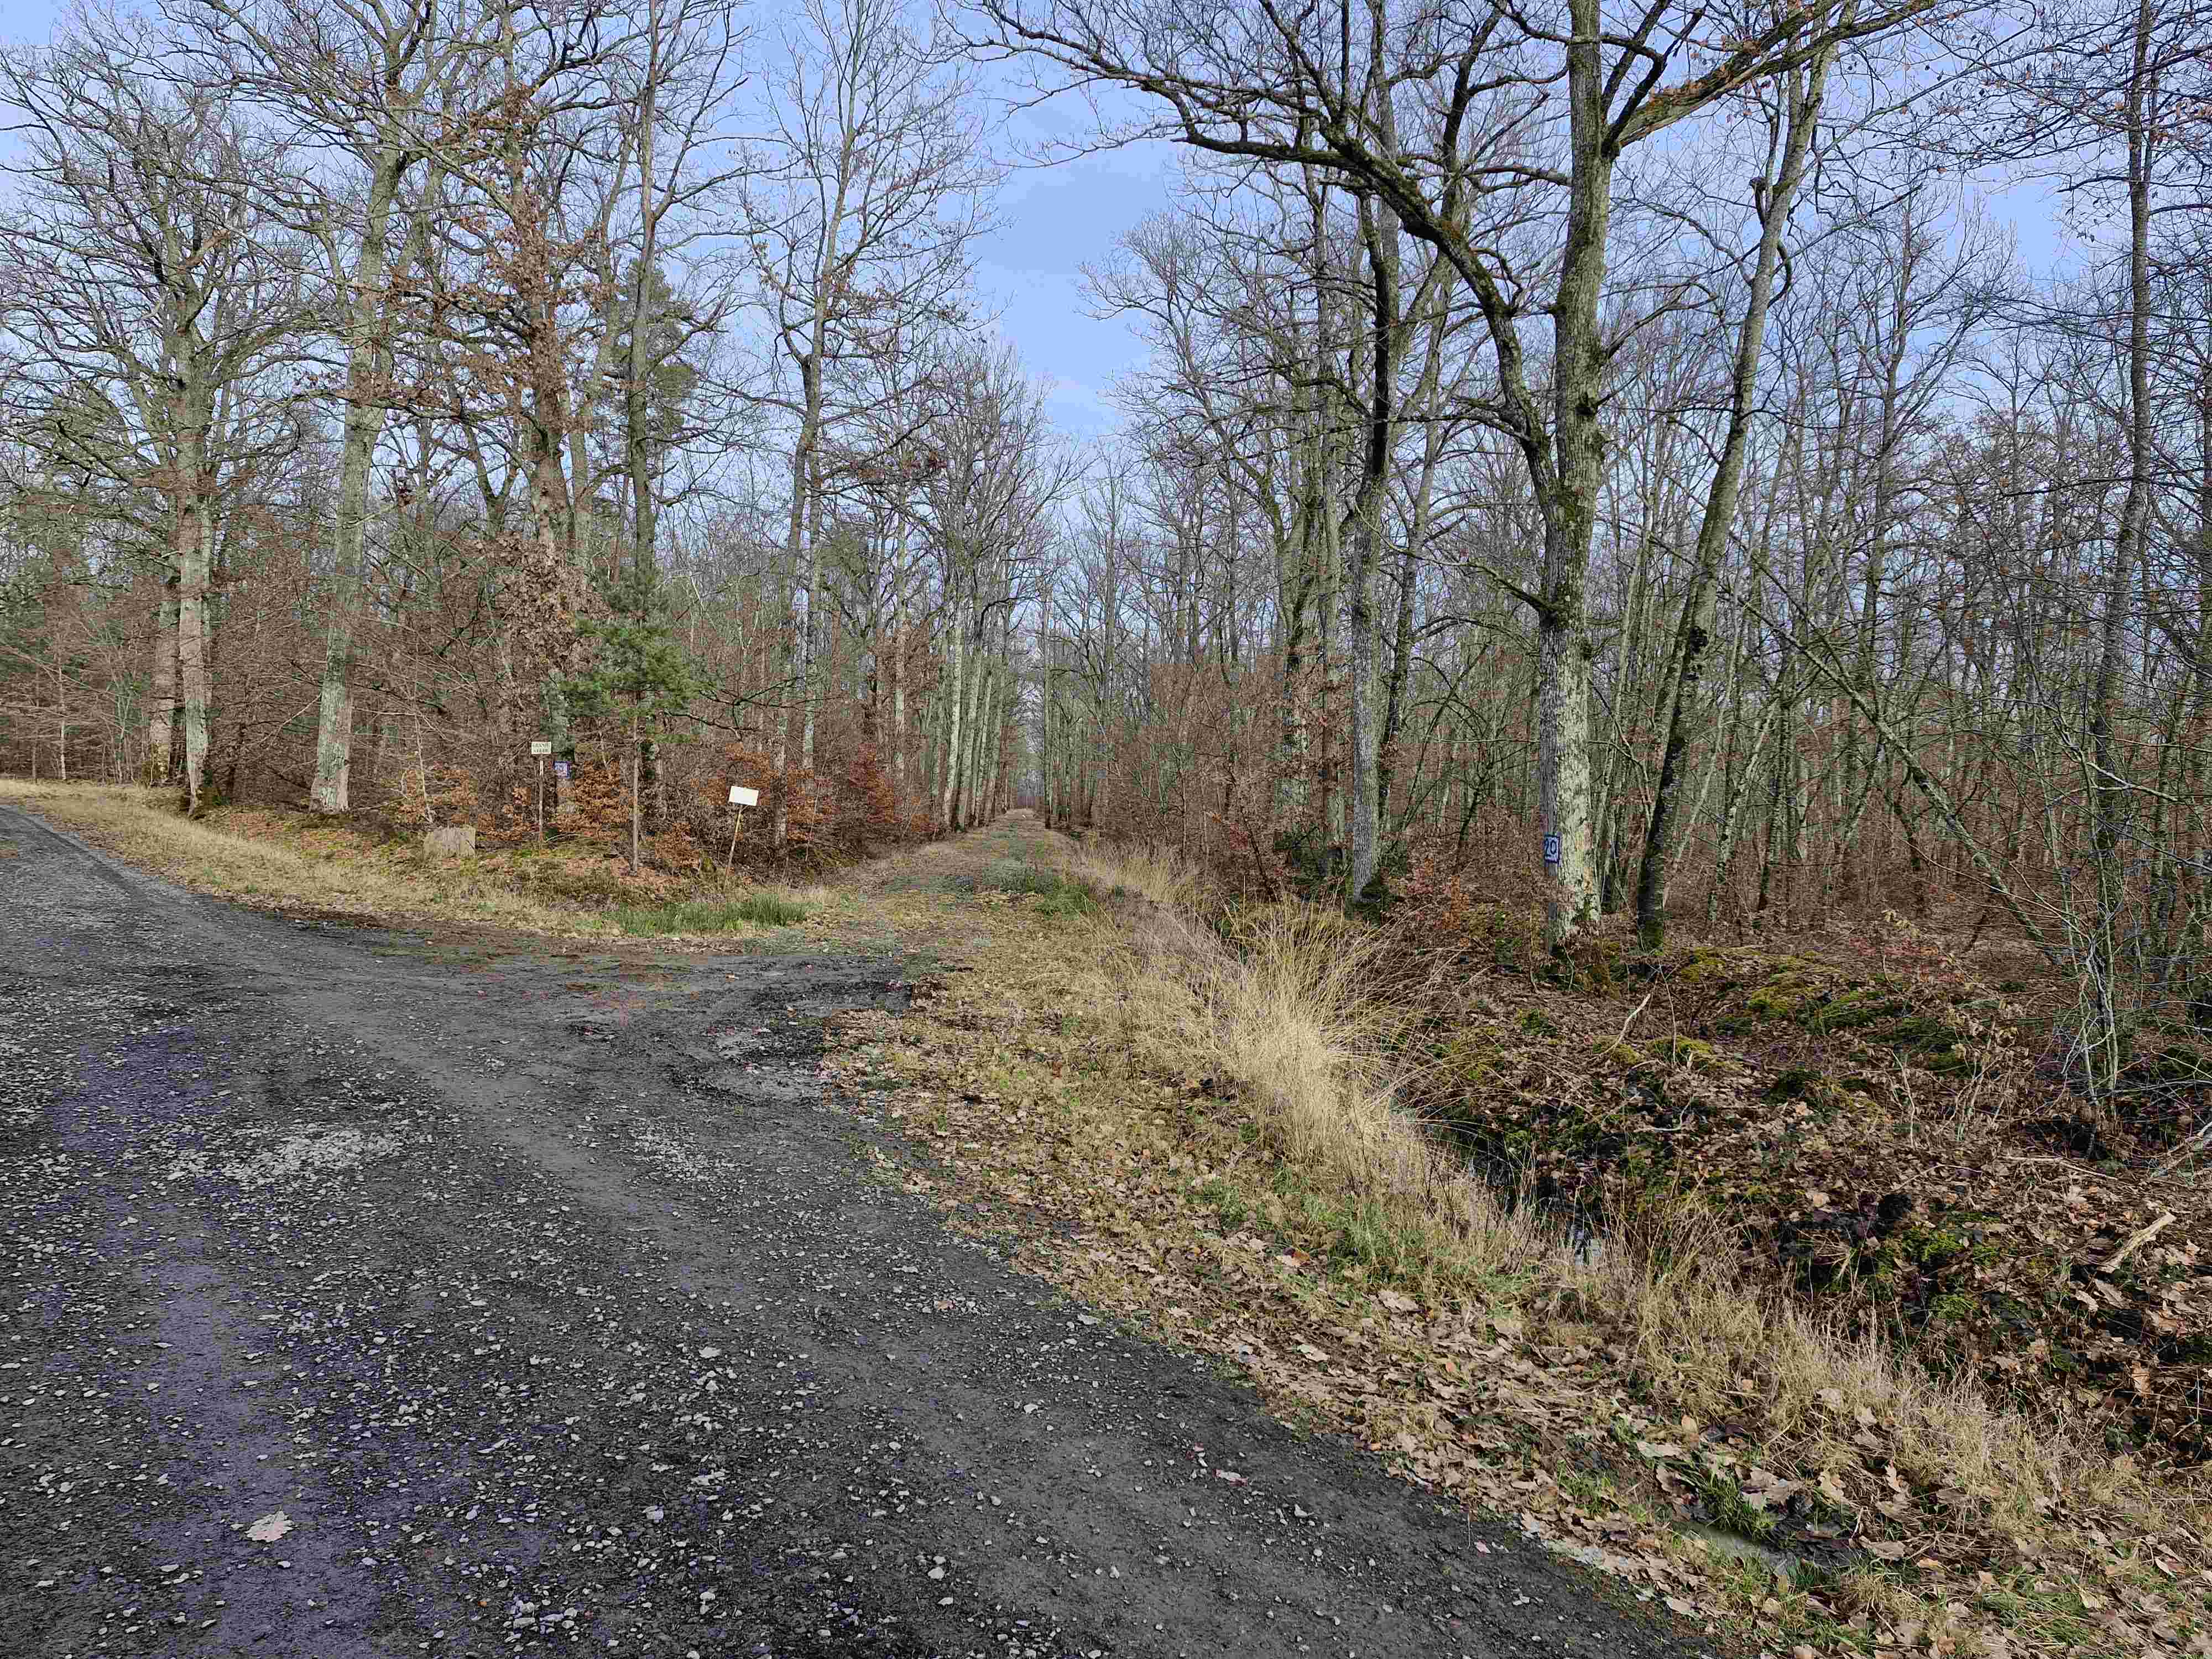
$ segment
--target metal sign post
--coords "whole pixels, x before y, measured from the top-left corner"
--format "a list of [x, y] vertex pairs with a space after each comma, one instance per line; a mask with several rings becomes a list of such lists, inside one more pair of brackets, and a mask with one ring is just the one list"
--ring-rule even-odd
[[734, 848], [742, 822], [743, 809], [757, 805], [758, 794], [757, 790], [733, 785], [730, 789], [728, 799], [733, 813], [732, 830], [728, 854], [726, 860], [726, 873], [733, 872]]
[[530, 752], [536, 761], [538, 777], [537, 805], [538, 832], [541, 842], [544, 839], [545, 757], [551, 754], [553, 745], [550, 740], [532, 740]]

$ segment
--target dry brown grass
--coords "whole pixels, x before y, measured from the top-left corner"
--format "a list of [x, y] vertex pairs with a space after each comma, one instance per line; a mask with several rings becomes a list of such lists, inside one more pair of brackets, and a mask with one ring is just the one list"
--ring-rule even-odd
[[1175, 848], [1161, 844], [1106, 848], [1096, 846], [1077, 848], [1071, 845], [1060, 854], [1062, 866], [1073, 876], [1109, 893], [1116, 888], [1173, 910], [1188, 910], [1195, 907], [1204, 896], [1206, 885], [1203, 873]]
[[[2212, 1516], [2202, 1481], [2153, 1482], [2056, 1423], [2033, 1423], [1994, 1402], [1969, 1379], [1939, 1379], [1872, 1337], [1845, 1332], [1736, 1272], [1731, 1242], [1713, 1218], [1684, 1203], [1662, 1207], [1591, 1261], [1563, 1241], [1503, 1217], [1488, 1189], [1437, 1169], [1437, 1155], [1392, 1105], [1399, 1081], [1377, 1040], [1384, 1018], [1362, 991], [1375, 977], [1374, 950], [1334, 918], [1292, 910], [1247, 928], [1212, 978], [1228, 988], [1212, 1006], [1222, 1063], [1255, 1085], [1271, 1109], [1288, 1155], [1403, 1213], [1406, 1224], [1434, 1238], [1438, 1255], [1468, 1255], [1491, 1271], [1517, 1261], [1528, 1276], [1520, 1302], [1540, 1320], [1564, 1308], [1576, 1326], [1601, 1325], [1614, 1337], [1625, 1376], [1662, 1410], [1705, 1422], [1753, 1416], [1757, 1459], [1859, 1499], [1873, 1528], [1917, 1555], [1942, 1545], [1914, 1529], [1931, 1525], [1973, 1554], [2025, 1543], [2095, 1581], [2103, 1550], [2051, 1517], [2063, 1508], [2104, 1517], [2120, 1538], [2200, 1546]], [[1869, 1440], [1900, 1480], [1887, 1495], [1868, 1475]], [[1942, 1614], [1963, 1641], [1972, 1621]]]
[[[1370, 994], [1382, 953], [1375, 937], [1332, 914], [1303, 906], [1273, 906], [1230, 920], [1225, 939], [1183, 915], [1147, 919], [1152, 982], [1170, 995], [1175, 987], [1194, 992], [1197, 1021], [1178, 1036], [1186, 1051], [1204, 1054], [1211, 1066], [1249, 1088], [1268, 1106], [1265, 1126], [1280, 1155], [1327, 1191], [1384, 1207], [1425, 1234], [1430, 1250], [1455, 1273], [1482, 1280], [1522, 1271], [1550, 1243], [1528, 1209], [1510, 1210], [1400, 1108], [1395, 1037], [1399, 1022], [1390, 1007]], [[1093, 868], [1114, 868], [1093, 854]]]
[[[0, 803], [27, 810], [182, 886], [263, 907], [313, 911], [389, 921], [453, 922], [562, 936], [607, 936], [623, 932], [608, 913], [610, 905], [691, 896], [691, 889], [665, 882], [627, 884], [604, 856], [550, 857], [528, 847], [459, 859], [430, 859], [412, 839], [392, 840], [289, 814], [224, 809], [195, 821], [175, 811], [175, 791], [126, 787], [0, 781]], [[540, 890], [558, 865], [588, 875], [589, 898], [550, 896]], [[827, 901], [825, 890], [765, 890], [810, 908]]]

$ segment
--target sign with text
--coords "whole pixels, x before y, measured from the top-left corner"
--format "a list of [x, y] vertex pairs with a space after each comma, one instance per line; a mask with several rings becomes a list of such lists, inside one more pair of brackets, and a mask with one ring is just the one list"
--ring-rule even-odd
[[556, 778], [565, 780], [570, 775], [569, 762], [564, 761], [556, 761], [554, 769]]
[[734, 807], [750, 807], [757, 805], [759, 798], [757, 790], [732, 785], [729, 793], [729, 804]]
[[553, 745], [550, 740], [534, 740], [531, 744], [530, 753], [534, 757], [544, 757], [552, 754]]
[[1542, 838], [1543, 861], [1547, 865], [1557, 865], [1562, 862], [1563, 850], [1561, 836], [1556, 834], [1547, 834]]

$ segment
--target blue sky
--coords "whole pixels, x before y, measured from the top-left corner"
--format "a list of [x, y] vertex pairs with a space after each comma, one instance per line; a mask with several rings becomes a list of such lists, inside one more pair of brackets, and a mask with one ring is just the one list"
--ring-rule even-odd
[[1115, 376], [1139, 364], [1145, 351], [1127, 324], [1117, 319], [1097, 320], [1087, 314], [1079, 268], [1110, 262], [1118, 239], [1141, 220], [1169, 205], [1177, 174], [1173, 153], [1165, 144], [1147, 144], [1041, 167], [1023, 167], [1009, 176], [999, 197], [1002, 226], [986, 244], [977, 273], [979, 284], [999, 314], [999, 328], [1019, 351], [1030, 373], [1050, 380], [1051, 415], [1062, 428], [1079, 436], [1105, 432], [1120, 423], [1103, 398]]

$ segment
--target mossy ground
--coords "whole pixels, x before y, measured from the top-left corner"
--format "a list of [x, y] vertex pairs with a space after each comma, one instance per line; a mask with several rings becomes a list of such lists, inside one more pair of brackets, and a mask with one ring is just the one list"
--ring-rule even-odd
[[[2206, 1043], [2173, 1030], [2142, 1034], [2128, 1075], [2165, 1114], [2139, 1124], [2105, 1113], [2088, 1135], [2083, 1103], [2039, 1053], [2033, 1014], [1908, 928], [1774, 948], [1692, 946], [1656, 958], [1616, 957], [1613, 988], [1549, 984], [1509, 973], [1449, 975], [1419, 972], [1419, 946], [1408, 949], [1406, 996], [1422, 1011], [1438, 1063], [1420, 1070], [1419, 1109], [1511, 1166], [1508, 1178], [1586, 1215], [1659, 1188], [1696, 1200], [1727, 1221], [1749, 1263], [1843, 1322], [1882, 1334], [1941, 1371], [1963, 1373], [2029, 1410], [2092, 1421], [2112, 1448], [2155, 1464], [2203, 1464], [2212, 1452], [2212, 1176], [2161, 1180], [2150, 1171], [2190, 1110], [2212, 1110]], [[2108, 1269], [2128, 1237], [2167, 1212], [2174, 1215], [2149, 1245]]]

